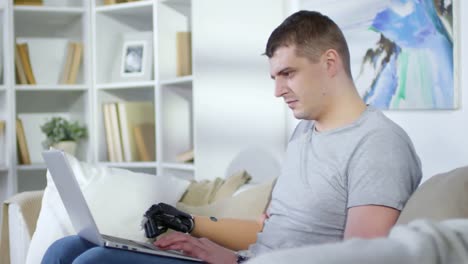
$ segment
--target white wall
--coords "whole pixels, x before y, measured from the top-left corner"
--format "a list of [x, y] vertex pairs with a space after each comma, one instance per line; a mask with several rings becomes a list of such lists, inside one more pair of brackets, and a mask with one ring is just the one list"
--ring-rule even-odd
[[[468, 53], [461, 47], [468, 47], [468, 34], [466, 33], [468, 22], [468, 2], [460, 0], [459, 30], [458, 31], [460, 52], [459, 53], [460, 65], [459, 70], [460, 86], [459, 90], [460, 106], [458, 110], [448, 111], [385, 111], [386, 115], [404, 128], [411, 138], [419, 155], [422, 162], [423, 170], [423, 181], [438, 173], [449, 171], [457, 167], [468, 165], [468, 110], [466, 107], [468, 103], [468, 93], [464, 92], [464, 89], [468, 88], [468, 69], [463, 65], [468, 65]], [[288, 114], [287, 122], [289, 134], [294, 128], [296, 122], [293, 116]]]
[[265, 56], [261, 56], [270, 33], [284, 18], [283, 0], [239, 0], [233, 1], [221, 0], [192, 0], [193, 18], [194, 96], [194, 115], [196, 179], [221, 177], [237, 168], [245, 168], [256, 174], [260, 172], [262, 177], [273, 177], [278, 176], [279, 165], [271, 160], [280, 159], [285, 150], [286, 118], [282, 100], [275, 98], [273, 83], [269, 77], [268, 60]]

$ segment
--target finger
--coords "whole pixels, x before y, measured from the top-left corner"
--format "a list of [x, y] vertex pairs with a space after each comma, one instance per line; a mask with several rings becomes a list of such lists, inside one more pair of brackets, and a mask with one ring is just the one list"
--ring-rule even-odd
[[206, 260], [207, 255], [208, 256], [206, 247], [200, 243], [191, 243], [195, 241], [192, 241], [188, 242], [181, 242], [173, 244], [164, 249], [171, 250], [173, 250], [182, 251], [184, 255], [185, 255], [197, 258], [204, 260]]
[[187, 234], [175, 231], [173, 232], [169, 232], [165, 234], [164, 234], [156, 239], [159, 241], [167, 241], [180, 239], [182, 237], [187, 236], [185, 235]]
[[188, 234], [177, 232], [172, 233], [174, 234], [168, 234], [168, 235], [157, 240], [154, 244], [155, 246], [165, 248], [173, 244], [178, 243], [184, 242], [191, 243], [196, 243], [197, 239]]
[[205, 248], [210, 247], [214, 245], [216, 245], [216, 244], [207, 238], [199, 238], [198, 240], [201, 245], [205, 247]]

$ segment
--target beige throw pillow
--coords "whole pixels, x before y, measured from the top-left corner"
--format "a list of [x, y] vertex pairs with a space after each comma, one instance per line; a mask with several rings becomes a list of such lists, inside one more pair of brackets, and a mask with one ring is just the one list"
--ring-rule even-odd
[[452, 218], [468, 218], [468, 167], [462, 167], [446, 173], [435, 175], [420, 186], [410, 198], [402, 211], [396, 224], [406, 224], [416, 219], [424, 218], [439, 221]]
[[183, 196], [180, 201], [185, 204], [195, 206], [200, 206], [208, 204], [220, 199], [232, 196], [239, 188], [250, 180], [251, 176], [245, 171], [241, 171], [236, 173], [224, 180], [220, 178], [217, 178], [212, 181], [208, 180], [205, 180], [197, 182], [192, 182]]
[[198, 206], [208, 204], [212, 199], [219, 188], [223, 184], [223, 180], [217, 177], [214, 181], [207, 180], [203, 180], [198, 182], [192, 181], [180, 201], [189, 205]]
[[177, 203], [177, 208], [183, 211], [194, 215], [207, 216], [214, 216], [220, 218], [250, 219], [255, 220], [264, 212], [269, 201], [274, 181], [268, 182], [254, 186], [231, 197], [215, 201], [214, 203], [202, 206], [193, 206], [182, 203]]
[[211, 198], [210, 203], [219, 200], [230, 197], [242, 186], [250, 181], [252, 177], [244, 170], [234, 174], [225, 180], [224, 182], [219, 188], [212, 199]]

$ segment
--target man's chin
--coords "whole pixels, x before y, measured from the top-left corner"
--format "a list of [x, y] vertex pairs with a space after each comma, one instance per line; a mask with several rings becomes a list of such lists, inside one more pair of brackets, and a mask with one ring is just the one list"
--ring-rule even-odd
[[306, 119], [304, 113], [293, 110], [293, 116], [297, 119]]

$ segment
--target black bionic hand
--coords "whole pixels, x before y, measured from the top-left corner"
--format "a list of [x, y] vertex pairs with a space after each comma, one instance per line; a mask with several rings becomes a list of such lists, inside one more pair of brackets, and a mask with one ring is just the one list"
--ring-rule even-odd
[[177, 209], [170, 205], [164, 203], [160, 203], [151, 206], [145, 213], [142, 225], [145, 231], [146, 238], [154, 238], [167, 231], [168, 228], [181, 232], [188, 233], [192, 231], [194, 227], [194, 223], [193, 218], [191, 215], [181, 211]]

